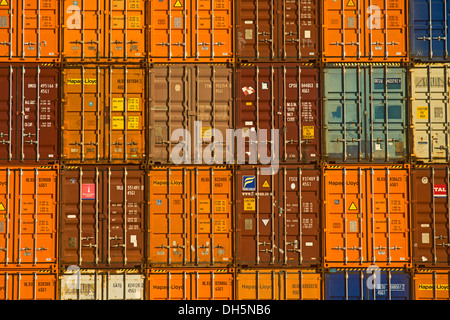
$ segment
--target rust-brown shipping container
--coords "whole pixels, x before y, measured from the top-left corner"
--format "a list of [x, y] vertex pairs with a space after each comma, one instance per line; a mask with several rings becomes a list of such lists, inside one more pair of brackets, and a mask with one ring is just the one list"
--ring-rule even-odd
[[25, 269], [16, 269], [8, 270], [2, 269], [0, 272], [0, 300], [57, 300], [56, 296], [57, 288], [57, 273], [51, 271], [46, 269], [39, 269], [35, 270]]
[[450, 166], [442, 164], [440, 165], [435, 164], [433, 165], [415, 165], [411, 172], [411, 201], [413, 256], [413, 262], [416, 267], [421, 268], [445, 268], [450, 269], [450, 247], [449, 206]]
[[149, 62], [156, 62], [215, 62], [234, 62], [233, 12], [233, 0], [218, 0], [214, 1], [206, 0], [150, 0], [149, 5]]
[[[308, 163], [317, 162], [320, 157], [320, 131], [319, 70], [309, 64], [284, 64], [278, 63], [268, 64], [261, 63], [257, 64], [244, 64], [236, 69], [236, 129], [243, 129], [240, 138], [244, 138], [249, 146], [244, 160], [255, 165], [260, 158], [261, 154], [272, 155], [272, 150], [279, 150], [279, 161], [286, 161]], [[279, 140], [275, 141], [276, 136], [270, 130], [278, 129]], [[275, 146], [278, 141], [279, 149]], [[250, 140], [255, 142], [250, 144]]]
[[234, 269], [196, 268], [198, 269], [186, 268], [173, 268], [169, 269], [148, 269], [147, 282], [147, 296], [146, 300], [234, 300]]
[[60, 1], [54, 0], [25, 0], [21, 1], [9, 0], [1, 0], [0, 5], [0, 62], [58, 62], [60, 59]]
[[271, 175], [265, 175], [263, 168], [259, 166], [241, 165], [236, 173], [236, 263], [241, 266], [255, 266], [259, 267], [276, 266], [303, 267], [317, 266], [321, 264], [321, 226], [320, 222], [321, 196], [321, 172], [313, 166], [287, 165], [280, 165], [277, 172]]
[[223, 267], [232, 264], [234, 255], [233, 246], [233, 218], [232, 195], [233, 173], [228, 167], [200, 166], [192, 167], [170, 166], [168, 167], [153, 167], [149, 169], [148, 174], [149, 209], [148, 214], [149, 225], [148, 236], [148, 262], [150, 266], [166, 266], [170, 267], [191, 266], [208, 266]]
[[[177, 163], [173, 155], [180, 158], [184, 164], [197, 163], [221, 164], [225, 162], [227, 151], [231, 152], [226, 147], [227, 129], [233, 128], [233, 69], [224, 65], [192, 64], [194, 65], [154, 65], [149, 70], [149, 134], [148, 138], [149, 150], [149, 162], [154, 163]], [[189, 144], [181, 145], [179, 141], [185, 141]]]
[[319, 41], [319, 0], [300, 1], [280, 0], [237, 0], [236, 5], [236, 59], [240, 62], [247, 62], [258, 61], [262, 62], [289, 61], [309, 61], [318, 59], [320, 54]]
[[405, 62], [409, 61], [408, 46], [408, 1], [402, 0], [343, 0], [339, 1], [333, 0], [322, 0], [322, 26], [321, 31], [322, 51], [322, 62]]
[[79, 65], [65, 67], [62, 72], [63, 88], [62, 92], [61, 121], [61, 160], [66, 163], [139, 163], [146, 160], [145, 117], [146, 112], [145, 69], [128, 65]]
[[450, 269], [418, 269], [414, 271], [413, 280], [413, 300], [450, 300]]
[[236, 300], [322, 300], [322, 278], [321, 273], [314, 269], [238, 269], [236, 273]]
[[62, 20], [62, 60], [77, 62], [139, 62], [147, 57], [146, 34], [146, 0], [101, 0], [93, 1], [81, 0], [77, 1], [63, 0], [61, 4], [63, 13]]
[[1, 92], [0, 99], [0, 160], [4, 163], [24, 162], [39, 163], [57, 162], [59, 158], [58, 138], [59, 122], [60, 72], [58, 66], [47, 66], [48, 64], [5, 64], [0, 67], [0, 88]]
[[144, 300], [144, 291], [146, 274], [136, 269], [80, 269], [75, 266], [72, 266], [59, 275], [59, 300]]
[[394, 267], [404, 268], [411, 266], [410, 232], [409, 177], [409, 165], [377, 166], [352, 165], [344, 166], [326, 165], [323, 170], [324, 238], [324, 267], [368, 267], [372, 265], [385, 268]]
[[145, 261], [144, 228], [144, 187], [145, 173], [137, 166], [102, 166], [87, 165], [83, 166], [65, 166], [60, 169], [60, 200], [59, 249], [59, 262], [61, 267], [75, 265], [81, 268], [136, 268], [142, 266]]
[[36, 167], [32, 166], [10, 167], [0, 166], [0, 267], [3, 269], [22, 268], [51, 269], [56, 267], [57, 261], [57, 210], [58, 196], [57, 192], [58, 180], [58, 165]]

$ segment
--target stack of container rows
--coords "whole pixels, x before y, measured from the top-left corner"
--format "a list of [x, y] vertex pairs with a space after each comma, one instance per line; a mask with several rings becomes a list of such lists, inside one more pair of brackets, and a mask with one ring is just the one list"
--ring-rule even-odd
[[[106, 299], [187, 300], [258, 299], [450, 299], [450, 217], [450, 135], [448, 29], [449, 6], [446, 0], [97, 0], [0, 0], [0, 299]], [[230, 147], [230, 132], [236, 144]]]

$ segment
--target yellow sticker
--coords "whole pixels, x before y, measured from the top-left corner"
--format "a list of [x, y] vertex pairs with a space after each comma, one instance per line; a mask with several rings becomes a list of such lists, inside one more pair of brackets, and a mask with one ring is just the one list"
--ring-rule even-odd
[[3, 203], [0, 203], [0, 211], [5, 211], [6, 209]]
[[357, 207], [354, 202], [352, 202], [349, 208], [349, 210], [357, 210]]
[[122, 116], [114, 116], [116, 117], [112, 117], [112, 129], [115, 130], [123, 130], [124, 128], [124, 117]]
[[113, 98], [112, 101], [112, 111], [124, 111], [124, 99], [122, 98]]
[[137, 116], [129, 116], [128, 119], [128, 129], [133, 130], [138, 130], [139, 128], [139, 117]]
[[304, 126], [303, 129], [303, 139], [306, 140], [310, 140], [314, 139], [314, 132], [315, 127], [313, 126]]
[[127, 105], [128, 111], [139, 111], [140, 107], [140, 99], [138, 98], [128, 98], [128, 102]]
[[174, 3], [174, 7], [182, 7], [182, 5], [180, 1], [181, 0], [177, 0], [175, 4]]
[[428, 119], [428, 106], [420, 106], [418, 107], [417, 108], [417, 119]]
[[0, 6], [8, 6], [8, 2], [6, 0], [2, 0], [0, 3]]
[[269, 188], [270, 188], [270, 184], [269, 184], [268, 180], [265, 180], [265, 181], [262, 186], [262, 187]]
[[348, 7], [355, 7], [355, 4], [353, 0], [349, 0], [347, 4]]
[[244, 211], [254, 211], [255, 209], [255, 203], [256, 203], [254, 198], [244, 198]]
[[251, 102], [246, 102], [247, 107], [248, 106], [252, 106], [254, 104]]
[[202, 138], [205, 139], [211, 139], [212, 135], [212, 131], [207, 132], [209, 131], [207, 130], [212, 130], [212, 128], [210, 127], [202, 127]]

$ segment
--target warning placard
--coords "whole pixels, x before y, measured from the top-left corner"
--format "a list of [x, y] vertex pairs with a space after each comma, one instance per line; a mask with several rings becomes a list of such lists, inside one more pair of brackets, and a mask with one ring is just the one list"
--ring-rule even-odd
[[244, 211], [254, 211], [255, 209], [255, 203], [256, 203], [254, 198], [244, 198]]
[[82, 191], [82, 200], [95, 200], [96, 196], [95, 191], [95, 184], [82, 184], [81, 193]]
[[353, 202], [352, 202], [349, 207], [348, 210], [357, 210], [357, 207], [355, 203]]
[[182, 7], [182, 2], [181, 4], [180, 0], [177, 0], [174, 5], [174, 7], [178, 8]]
[[314, 139], [314, 126], [304, 126], [303, 129], [303, 139], [306, 140], [310, 140]]
[[355, 7], [355, 2], [353, 2], [358, 0], [350, 0], [347, 2], [347, 6], [350, 7]]
[[2, 201], [0, 204], [0, 211], [5, 211], [6, 209]]
[[270, 184], [269, 184], [268, 180], [265, 180], [262, 186], [262, 187], [266, 188], [270, 188]]
[[1, 6], [8, 6], [8, 4], [7, 0], [1, 0], [0, 5]]

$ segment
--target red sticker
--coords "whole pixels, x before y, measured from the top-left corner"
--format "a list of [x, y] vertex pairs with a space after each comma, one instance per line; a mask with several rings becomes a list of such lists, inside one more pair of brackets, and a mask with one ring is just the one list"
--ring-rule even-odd
[[443, 198], [447, 197], [447, 186], [444, 184], [434, 184], [433, 191], [434, 189], [434, 197], [437, 198]]
[[95, 195], [96, 197], [95, 190], [95, 184], [82, 184], [82, 200], [95, 200]]

